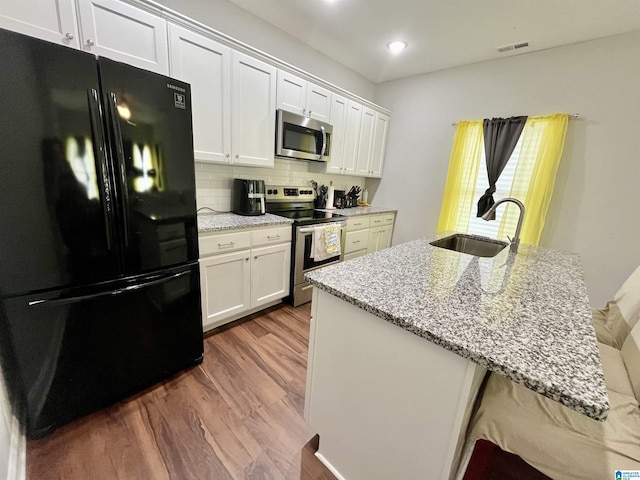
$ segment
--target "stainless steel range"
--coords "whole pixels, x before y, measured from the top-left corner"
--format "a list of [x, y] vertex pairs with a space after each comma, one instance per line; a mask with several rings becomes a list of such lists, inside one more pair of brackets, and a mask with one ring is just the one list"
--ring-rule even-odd
[[[304, 280], [304, 273], [343, 260], [346, 228], [346, 216], [314, 209], [314, 193], [312, 187], [302, 186], [266, 186], [266, 212], [282, 216], [293, 220], [292, 250], [290, 294], [286, 300], [294, 306], [298, 306], [311, 300], [312, 292], [312, 286]], [[328, 222], [334, 222], [340, 225], [341, 231], [341, 250], [339, 255], [321, 260], [315, 260], [312, 247], [312, 239], [316, 228]]]

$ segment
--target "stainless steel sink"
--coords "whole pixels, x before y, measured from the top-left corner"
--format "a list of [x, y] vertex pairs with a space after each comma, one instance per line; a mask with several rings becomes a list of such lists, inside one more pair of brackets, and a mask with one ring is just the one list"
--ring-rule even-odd
[[481, 257], [494, 257], [508, 245], [506, 242], [476, 235], [462, 234], [455, 234], [444, 238], [430, 242], [431, 245], [442, 248]]

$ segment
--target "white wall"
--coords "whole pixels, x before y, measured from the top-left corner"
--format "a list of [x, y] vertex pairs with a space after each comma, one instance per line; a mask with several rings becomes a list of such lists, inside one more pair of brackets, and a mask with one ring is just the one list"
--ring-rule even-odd
[[374, 94], [374, 84], [352, 70], [321, 53], [303, 44], [292, 36], [242, 9], [228, 0], [155, 0], [160, 4], [193, 19], [292, 65], [359, 96], [371, 101]]
[[640, 42], [640, 31], [558, 48], [496, 60], [381, 84], [376, 87], [375, 102], [393, 110], [383, 180], [367, 182], [370, 192], [376, 189], [375, 204], [398, 207], [399, 211], [393, 243], [398, 243], [433, 233], [436, 228], [454, 132], [451, 123], [459, 120], [528, 114], [532, 115], [560, 112], [579, 113], [582, 118], [570, 121], [564, 153], [541, 245], [581, 253], [591, 305], [602, 306], [640, 262]]

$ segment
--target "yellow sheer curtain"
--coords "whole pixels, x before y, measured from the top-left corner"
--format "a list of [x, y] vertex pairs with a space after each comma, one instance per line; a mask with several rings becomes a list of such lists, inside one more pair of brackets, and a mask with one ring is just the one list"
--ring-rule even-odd
[[459, 121], [454, 138], [453, 146], [449, 162], [449, 166], [437, 229], [437, 232], [448, 231], [467, 232], [471, 211], [475, 204], [474, 197], [479, 166], [481, 162], [483, 146], [483, 120]]
[[[563, 151], [568, 122], [568, 114], [555, 114], [553, 115], [528, 117], [527, 122], [522, 133], [520, 153], [513, 180], [510, 196], [519, 199], [524, 203], [526, 211], [522, 227], [520, 239], [521, 243], [538, 245], [544, 225], [549, 205], [554, 190], [556, 174]], [[507, 204], [505, 213], [502, 219], [498, 234], [498, 238], [505, 238], [505, 233], [513, 235], [517, 222], [519, 210], [515, 205]]]

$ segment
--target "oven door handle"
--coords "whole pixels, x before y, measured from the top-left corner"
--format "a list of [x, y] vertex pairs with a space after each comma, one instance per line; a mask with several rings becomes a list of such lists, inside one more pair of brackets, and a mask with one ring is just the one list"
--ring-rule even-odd
[[[310, 227], [306, 228], [299, 228], [299, 233], [312, 233], [314, 232], [316, 227]], [[340, 228], [343, 229], [346, 227], [346, 223], [339, 223]]]

